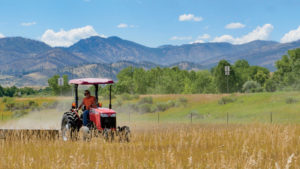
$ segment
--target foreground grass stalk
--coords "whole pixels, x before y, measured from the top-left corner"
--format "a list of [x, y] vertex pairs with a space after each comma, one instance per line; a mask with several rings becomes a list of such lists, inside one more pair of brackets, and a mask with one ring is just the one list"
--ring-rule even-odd
[[64, 142], [60, 140], [32, 139], [21, 139], [0, 140], [0, 168], [296, 168], [300, 166], [299, 153], [300, 155], [300, 125], [269, 125], [261, 124], [239, 125], [185, 125], [176, 124], [172, 125], [159, 125], [137, 126], [133, 131], [132, 141], [130, 143], [106, 142], [102, 139], [94, 139], [90, 142], [77, 141]]

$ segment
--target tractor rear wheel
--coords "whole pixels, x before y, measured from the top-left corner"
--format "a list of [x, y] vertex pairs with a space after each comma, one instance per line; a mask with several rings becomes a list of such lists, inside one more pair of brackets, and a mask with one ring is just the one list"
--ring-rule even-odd
[[76, 140], [78, 136], [78, 132], [81, 126], [82, 126], [82, 122], [81, 121], [78, 117], [74, 112], [65, 112], [62, 119], [61, 126], [62, 137], [64, 141], [71, 140]]

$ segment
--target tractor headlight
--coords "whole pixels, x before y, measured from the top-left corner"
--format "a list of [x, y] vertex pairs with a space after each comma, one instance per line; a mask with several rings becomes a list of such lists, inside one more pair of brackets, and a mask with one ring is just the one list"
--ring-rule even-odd
[[111, 117], [116, 117], [116, 114], [111, 114], [110, 118]]
[[108, 115], [106, 114], [101, 114], [101, 117], [108, 117]]

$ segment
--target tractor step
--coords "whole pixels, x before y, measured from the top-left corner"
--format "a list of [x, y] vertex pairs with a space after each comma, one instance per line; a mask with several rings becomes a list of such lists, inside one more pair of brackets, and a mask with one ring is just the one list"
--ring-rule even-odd
[[0, 129], [0, 139], [11, 140], [22, 140], [27, 139], [25, 140], [34, 139], [58, 139], [59, 137], [59, 130], [45, 129]]

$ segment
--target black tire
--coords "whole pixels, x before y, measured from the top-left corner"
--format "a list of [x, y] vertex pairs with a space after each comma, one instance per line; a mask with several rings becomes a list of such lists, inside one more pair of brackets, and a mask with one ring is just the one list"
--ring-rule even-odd
[[82, 125], [82, 123], [80, 119], [78, 117], [74, 112], [65, 112], [62, 119], [61, 126], [62, 137], [64, 141], [71, 140], [76, 140], [78, 135], [79, 130]]

